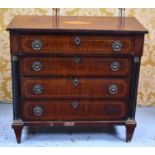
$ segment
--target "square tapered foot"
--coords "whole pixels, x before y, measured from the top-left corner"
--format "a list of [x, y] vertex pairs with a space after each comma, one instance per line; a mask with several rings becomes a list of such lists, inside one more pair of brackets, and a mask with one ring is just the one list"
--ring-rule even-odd
[[131, 142], [134, 132], [136, 125], [136, 121], [132, 119], [128, 119], [125, 124], [126, 128], [126, 142]]
[[18, 144], [21, 143], [22, 130], [23, 126], [23, 122], [20, 120], [16, 120], [12, 123], [12, 127], [14, 130], [16, 138]]

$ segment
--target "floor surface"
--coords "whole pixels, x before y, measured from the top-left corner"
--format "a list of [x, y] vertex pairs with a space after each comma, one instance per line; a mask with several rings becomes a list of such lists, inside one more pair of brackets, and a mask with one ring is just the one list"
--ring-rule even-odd
[[49, 128], [40, 128], [42, 129], [24, 127], [22, 135], [22, 143], [17, 145], [14, 133], [11, 127], [12, 119], [12, 104], [0, 104], [0, 146], [6, 146], [29, 147], [33, 147], [37, 146], [44, 147], [58, 147], [56, 146], [65, 147], [85, 147], [90, 146], [88, 147], [94, 146], [98, 147], [111, 146], [115, 147], [116, 146], [123, 146], [127, 147], [134, 146], [155, 146], [155, 107], [137, 108], [136, 118], [137, 122], [137, 127], [136, 127], [132, 141], [129, 143], [125, 143], [125, 127], [123, 126], [108, 127], [96, 128], [65, 128], [61, 127]]

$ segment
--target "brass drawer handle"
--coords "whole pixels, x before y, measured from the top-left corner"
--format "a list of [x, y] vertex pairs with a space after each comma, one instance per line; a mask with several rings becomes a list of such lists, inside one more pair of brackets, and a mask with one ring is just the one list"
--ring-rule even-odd
[[42, 46], [42, 42], [39, 40], [37, 39], [32, 42], [32, 46], [33, 50], [37, 51], [40, 50], [41, 50]]
[[79, 62], [80, 64], [80, 57], [74, 57], [74, 62], [78, 64]]
[[116, 61], [113, 61], [110, 66], [112, 71], [118, 71], [120, 68], [120, 63]]
[[35, 71], [40, 71], [42, 68], [42, 63], [38, 61], [36, 61], [32, 63], [32, 69]]
[[123, 46], [122, 42], [120, 41], [115, 41], [112, 43], [112, 47], [113, 51], [117, 51], [115, 52], [121, 51], [121, 50]]
[[40, 84], [36, 84], [33, 88], [33, 92], [38, 95], [38, 94], [42, 94], [43, 90], [43, 88]]
[[71, 103], [72, 107], [76, 109], [78, 107], [79, 103], [76, 101], [74, 101]]
[[79, 80], [77, 78], [72, 81], [72, 82], [74, 86], [78, 86], [79, 84]]
[[76, 38], [75, 36], [74, 42], [76, 45], [80, 45], [81, 41], [80, 37], [78, 35]]
[[109, 93], [113, 95], [116, 94], [117, 94], [118, 90], [118, 86], [115, 84], [111, 84], [109, 87]]
[[39, 106], [35, 106], [33, 110], [33, 114], [36, 116], [41, 116], [43, 113], [43, 108]]

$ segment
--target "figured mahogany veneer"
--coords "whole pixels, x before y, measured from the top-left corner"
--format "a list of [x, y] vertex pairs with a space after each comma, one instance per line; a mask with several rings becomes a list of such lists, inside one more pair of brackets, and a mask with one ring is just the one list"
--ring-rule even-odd
[[[94, 78], [96, 79], [85, 78], [81, 78], [77, 79], [79, 83], [78, 83], [76, 87], [73, 83], [75, 79], [76, 78], [65, 79], [59, 78], [44, 79], [38, 78], [22, 78], [21, 81], [21, 97], [24, 98], [44, 99], [49, 98], [128, 98], [130, 94], [130, 79], [100, 79]], [[118, 89], [116, 94], [110, 94], [109, 91], [109, 87], [114, 84], [117, 85]], [[40, 85], [42, 90], [43, 91], [39, 94], [35, 94], [34, 89], [35, 85]]]
[[[80, 35], [33, 35], [20, 35], [19, 40], [19, 51], [21, 51], [25, 53], [38, 53], [36, 52], [43, 54], [49, 52], [61, 54], [86, 54], [86, 55], [93, 54], [114, 54], [112, 47], [112, 43], [115, 41], [121, 41], [123, 45], [123, 46], [120, 52], [116, 52], [116, 54], [120, 54], [118, 53], [125, 54], [131, 54], [130, 51], [133, 50], [133, 42], [132, 37], [124, 36], [108, 36]], [[36, 51], [32, 48], [32, 43], [34, 40], [38, 40], [41, 42], [42, 46], [40, 50]], [[76, 37], [79, 37], [80, 41], [78, 45], [75, 42]]]
[[[127, 58], [123, 59], [119, 58], [100, 58], [98, 57], [94, 59], [95, 58], [89, 57], [84, 57], [77, 56], [73, 57], [53, 57], [49, 58], [45, 57], [44, 58], [36, 57], [22, 57], [20, 60], [20, 71], [23, 76], [69, 76], [73, 77], [77, 76], [77, 77], [81, 76], [94, 77], [113, 76], [111, 77], [120, 76], [129, 76], [131, 75], [132, 65], [132, 60]], [[34, 71], [33, 66], [37, 61], [41, 65], [39, 70], [35, 70]], [[112, 66], [115, 62], [119, 64], [119, 68], [116, 70], [112, 70]]]
[[[91, 100], [70, 100], [66, 99], [68, 100], [54, 100], [34, 101], [30, 100], [24, 101], [22, 103], [22, 116], [25, 121], [45, 120], [47, 121], [52, 120], [56, 120], [60, 121], [64, 120], [68, 121], [73, 120], [118, 120], [125, 119], [128, 113], [128, 105], [127, 101], [123, 100], [115, 100], [117, 101], [111, 100], [99, 100], [95, 99]], [[42, 115], [38, 116], [35, 115], [34, 112], [35, 107], [39, 107], [37, 106], [42, 107]], [[77, 107], [73, 107], [72, 102], [74, 102], [74, 101], [78, 102], [78, 103]]]
[[10, 33], [10, 48], [12, 69], [13, 99], [14, 120], [12, 126], [15, 132], [17, 142], [21, 143], [21, 135], [23, 126], [96, 126], [98, 127], [106, 125], [125, 125], [126, 129], [126, 142], [131, 141], [136, 124], [135, 117], [140, 62], [143, 51], [144, 35], [147, 31], [135, 18], [131, 17], [119, 18], [121, 17], [60, 17], [56, 25], [54, 17], [48, 16], [16, 16], [8, 26]]

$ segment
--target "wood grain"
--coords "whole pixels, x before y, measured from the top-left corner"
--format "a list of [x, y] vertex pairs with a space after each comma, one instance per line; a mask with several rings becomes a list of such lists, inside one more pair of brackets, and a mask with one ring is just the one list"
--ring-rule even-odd
[[[24, 98], [42, 99], [51, 98], [129, 98], [130, 83], [130, 79], [113, 79], [95, 78], [79, 78], [79, 84], [76, 86], [73, 85], [73, 81], [75, 78], [26, 78], [21, 78], [21, 97]], [[109, 91], [109, 86], [112, 84], [116, 84], [118, 87], [118, 92], [115, 94], [110, 94]], [[38, 84], [42, 86], [43, 90], [41, 94], [35, 94], [33, 91], [34, 86]]]
[[[19, 51], [21, 51], [24, 53], [41, 53], [43, 54], [47, 52], [58, 53], [58, 54], [62, 53], [75, 54], [88, 54], [89, 56], [89, 53], [94, 54], [130, 54], [130, 51], [133, 50], [133, 44], [132, 37], [126, 36], [102, 36], [86, 35], [82, 35], [78, 36], [80, 39], [80, 44], [78, 45], [76, 45], [75, 41], [74, 41], [77, 36], [75, 35], [20, 35], [19, 38]], [[120, 41], [123, 45], [122, 49], [121, 50], [117, 52], [112, 49], [112, 43], [115, 41]], [[32, 48], [32, 42], [35, 40], [40, 40], [42, 44], [42, 46], [40, 50], [36, 51]]]
[[15, 16], [15, 17], [9, 25], [8, 24], [7, 30], [12, 31], [21, 31], [25, 32], [28, 31], [37, 31], [41, 32], [45, 31], [60, 32], [77, 32], [90, 33], [94, 31], [95, 33], [100, 32], [98, 33], [103, 33], [124, 34], [128, 34], [133, 33], [131, 34], [136, 34], [140, 33], [143, 34], [148, 32], [142, 25], [142, 24], [133, 17], [125, 17], [123, 20], [119, 17], [103, 17], [83, 16], [60, 16], [59, 19], [59, 23], [55, 28], [55, 25], [53, 19], [55, 19], [51, 16]]
[[[31, 100], [23, 101], [22, 104], [22, 116], [25, 122], [26, 121], [36, 121], [36, 120], [40, 121], [45, 120], [43, 121], [56, 120], [58, 121], [67, 120], [73, 121], [78, 120], [116, 120], [125, 119], [127, 115], [128, 107], [127, 101], [123, 100], [100, 100], [94, 99], [96, 100], [77, 100], [79, 104], [77, 108], [73, 108], [72, 104], [71, 103], [75, 100], [51, 100], [35, 101]], [[40, 106], [43, 110], [43, 112], [41, 116], [35, 116], [33, 112], [33, 111], [36, 106]]]
[[[119, 58], [101, 58], [83, 57], [77, 56], [79, 57], [74, 56], [76, 57], [40, 57], [22, 57], [20, 60], [20, 72], [22, 76], [39, 76], [66, 77], [102, 77], [104, 76], [115, 77], [122, 76], [120, 77], [126, 76], [130, 76], [131, 74], [132, 63], [132, 59], [128, 58], [123, 58], [125, 59]], [[41, 65], [41, 69], [38, 71], [33, 70], [32, 66], [35, 62], [39, 62]], [[111, 66], [113, 62], [117, 62], [120, 64], [120, 68], [116, 71], [112, 70]], [[79, 59], [79, 62], [76, 62], [76, 58]]]

